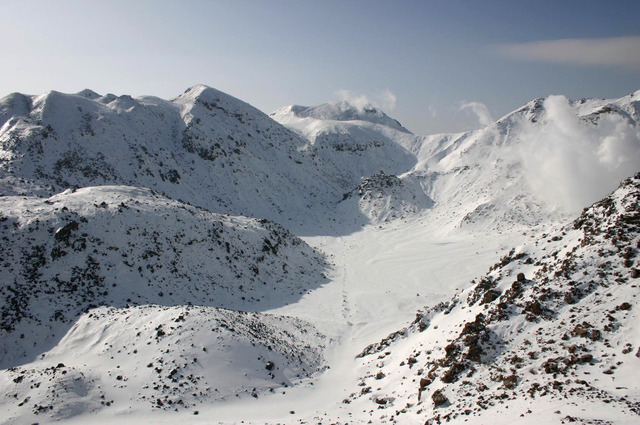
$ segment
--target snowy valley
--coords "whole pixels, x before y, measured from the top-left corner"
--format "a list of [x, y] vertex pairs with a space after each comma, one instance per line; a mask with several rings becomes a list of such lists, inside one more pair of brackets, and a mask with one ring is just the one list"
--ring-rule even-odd
[[617, 100], [589, 99], [570, 101], [560, 95], [535, 100], [486, 127], [465, 133], [416, 136], [375, 106], [358, 107], [342, 102], [311, 107], [287, 106], [267, 115], [234, 97], [200, 84], [173, 99], [104, 95], [88, 90], [75, 94], [52, 92], [37, 96], [14, 93], [0, 100], [0, 292], [0, 423], [182, 423], [325, 424], [546, 423], [631, 424], [640, 421], [640, 352], [639, 309], [640, 259], [640, 91]]

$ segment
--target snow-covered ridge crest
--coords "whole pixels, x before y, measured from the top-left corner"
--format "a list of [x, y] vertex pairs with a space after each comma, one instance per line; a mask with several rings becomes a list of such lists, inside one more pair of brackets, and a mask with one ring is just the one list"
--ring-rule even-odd
[[638, 97], [636, 93], [616, 100], [590, 99], [571, 101], [560, 95], [536, 99], [485, 128], [464, 133], [427, 136], [419, 138], [410, 150], [418, 159], [416, 166], [402, 178], [418, 182], [435, 202], [433, 213], [449, 222], [451, 226], [499, 231], [518, 226], [530, 227], [550, 222], [566, 220], [578, 213], [585, 206], [603, 197], [620, 181], [637, 170], [640, 165], [640, 121]]
[[299, 118], [311, 118], [321, 120], [346, 121], [364, 121], [376, 124], [384, 125], [403, 132], [410, 133], [407, 129], [402, 126], [398, 121], [390, 117], [378, 108], [370, 104], [366, 105], [355, 105], [346, 101], [340, 101], [338, 102], [328, 103], [310, 107], [297, 105], [293, 105], [279, 109], [270, 115], [279, 121], [285, 119], [285, 116], [289, 114]]
[[333, 197], [336, 203], [343, 190], [331, 173], [304, 151], [305, 141], [250, 105], [207, 86], [194, 86], [176, 99], [169, 101], [150, 96], [141, 97], [100, 95], [89, 91], [78, 94], [64, 94], [53, 91], [39, 96], [10, 95], [0, 101], [0, 113], [5, 121], [0, 132], [0, 192], [6, 195], [24, 194], [50, 196], [67, 188], [100, 185], [121, 185], [150, 187], [175, 199], [181, 199], [213, 211], [273, 219], [291, 225], [290, 220], [322, 214], [323, 203]]
[[280, 109], [270, 115], [275, 120], [296, 133], [308, 141], [307, 150], [321, 160], [335, 177], [336, 176], [346, 190], [352, 190], [360, 184], [362, 178], [367, 178], [382, 172], [392, 175], [400, 175], [409, 171], [416, 163], [416, 158], [407, 148], [416, 137], [397, 122], [373, 106], [356, 106], [344, 101], [311, 107], [291, 106]]
[[324, 368], [323, 348], [327, 340], [308, 323], [294, 318], [260, 313], [238, 312], [210, 307], [145, 305], [126, 308], [100, 307], [83, 314], [56, 347], [25, 367], [14, 367], [0, 374], [0, 399], [5, 417], [30, 418], [30, 422], [44, 419], [63, 420], [82, 414], [97, 412], [119, 414], [135, 409], [144, 411], [145, 415], [163, 412], [185, 412], [198, 415], [198, 409], [236, 399], [252, 399], [283, 392], [285, 388], [301, 383]]
[[390, 117], [380, 109], [372, 105], [354, 105], [346, 101], [338, 101], [340, 102], [326, 103], [316, 106], [307, 106], [293, 105], [284, 107], [270, 114], [274, 119], [280, 122], [285, 121], [288, 114], [297, 118], [310, 118], [319, 120], [342, 121], [364, 121], [382, 125], [407, 133], [411, 132], [405, 128], [396, 120]]

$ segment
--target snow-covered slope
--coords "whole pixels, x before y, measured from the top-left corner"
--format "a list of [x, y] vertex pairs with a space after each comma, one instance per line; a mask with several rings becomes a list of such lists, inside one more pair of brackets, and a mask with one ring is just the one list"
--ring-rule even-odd
[[400, 142], [406, 139], [411, 140], [416, 137], [398, 123], [376, 108], [358, 108], [344, 102], [311, 107], [291, 106], [280, 109], [269, 115], [275, 120], [297, 133], [308, 140], [310, 150], [325, 163], [330, 164], [336, 169], [341, 182], [350, 189], [357, 185], [362, 177], [368, 177], [380, 172], [397, 175], [408, 171], [416, 163], [416, 159]]
[[[381, 172], [398, 176], [405, 185], [427, 195], [434, 203], [425, 203], [423, 208], [410, 208], [413, 214], [428, 213], [430, 221], [438, 221], [448, 231], [457, 227], [469, 228], [473, 231], [510, 231], [569, 219], [587, 205], [606, 195], [613, 185], [640, 168], [640, 91], [616, 100], [588, 99], [569, 101], [559, 95], [535, 100], [482, 129], [456, 134], [415, 136], [388, 120], [370, 117], [365, 113], [358, 115], [356, 107], [347, 107], [343, 103], [323, 105], [311, 108], [295, 106], [283, 108], [271, 114], [273, 118], [307, 139], [318, 156], [342, 169], [341, 176], [347, 181], [371, 177]], [[376, 223], [378, 216], [361, 207], [364, 216]]]
[[357, 211], [359, 216], [366, 220], [365, 223], [376, 224], [383, 222], [388, 222], [414, 215], [431, 207], [434, 202], [420, 189], [422, 188], [410, 181], [402, 180], [396, 176], [381, 173], [363, 179], [361, 184], [356, 188], [343, 196], [343, 201], [338, 207], [343, 216], [347, 217]]
[[453, 226], [498, 231], [566, 220], [587, 205], [605, 196], [617, 182], [636, 172], [640, 164], [640, 91], [617, 100], [584, 99], [579, 101], [568, 101], [560, 96], [537, 99], [484, 128], [466, 133], [425, 136], [416, 141], [411, 150], [420, 160], [414, 169], [402, 178], [419, 183], [435, 203], [431, 218]]
[[147, 415], [155, 411], [184, 412], [190, 415], [198, 415], [200, 409], [232, 400], [261, 397], [267, 394], [278, 394], [324, 368], [323, 347], [326, 341], [310, 324], [293, 318], [256, 313], [237, 312], [210, 307], [146, 305], [126, 308], [100, 307], [82, 315], [56, 347], [28, 365], [8, 369], [0, 373], [0, 398], [2, 423], [20, 423], [68, 419], [81, 414], [99, 413], [116, 416], [141, 410]]
[[640, 366], [640, 347], [638, 286], [640, 279], [637, 257], [640, 245], [640, 173], [625, 181], [613, 194], [589, 208], [571, 224], [551, 231], [533, 242], [514, 248], [474, 285], [451, 300], [418, 314], [413, 324], [366, 348], [360, 355], [365, 368], [360, 383], [345, 403], [353, 403], [375, 422], [385, 418], [396, 423], [437, 423], [448, 422], [517, 423], [518, 419], [548, 422], [558, 419], [569, 422], [598, 423], [605, 421], [631, 423], [640, 416], [640, 388], [637, 371]]
[[181, 199], [217, 212], [272, 219], [288, 225], [290, 220], [312, 217], [316, 220], [323, 215], [321, 209], [335, 197], [336, 204], [344, 191], [328, 171], [303, 149], [306, 142], [258, 110], [239, 100], [206, 86], [195, 86], [170, 102], [153, 97], [101, 96], [89, 91], [74, 95], [51, 92], [40, 96], [10, 95], [0, 101], [0, 171], [0, 188], [5, 195], [30, 194], [49, 196], [71, 187], [117, 184], [152, 188], [175, 199]]
[[267, 310], [294, 302], [306, 293], [327, 282], [323, 274], [327, 266], [323, 256], [279, 225], [265, 220], [219, 215], [162, 197], [148, 189], [114, 186], [102, 186], [69, 191], [46, 199], [27, 197], [0, 197], [1, 266], [0, 283], [1, 338], [0, 365], [10, 367], [31, 360], [58, 341], [84, 311], [102, 305], [117, 307], [146, 304], [215, 306], [250, 311]]

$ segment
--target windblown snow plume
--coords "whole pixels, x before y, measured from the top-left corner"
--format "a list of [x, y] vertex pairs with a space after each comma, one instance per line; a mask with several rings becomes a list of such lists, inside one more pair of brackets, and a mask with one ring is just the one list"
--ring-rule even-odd
[[364, 94], [358, 94], [350, 90], [340, 89], [334, 93], [339, 97], [341, 101], [346, 102], [355, 107], [361, 111], [368, 107], [375, 107], [389, 111], [395, 109], [397, 98], [395, 94], [388, 89], [385, 89], [375, 94], [371, 97]]
[[592, 125], [576, 115], [565, 96], [549, 96], [544, 102], [543, 125], [533, 124], [524, 128], [522, 137], [530, 140], [521, 152], [526, 178], [534, 191], [543, 199], [547, 199], [549, 203], [571, 212], [575, 212], [603, 197], [617, 182], [634, 173], [640, 165], [640, 131], [632, 126], [631, 119], [619, 114], [600, 113]]
[[464, 111], [469, 110], [474, 113], [477, 117], [479, 124], [483, 126], [487, 126], [493, 124], [494, 120], [489, 111], [487, 106], [480, 102], [466, 102], [461, 105], [460, 111]]

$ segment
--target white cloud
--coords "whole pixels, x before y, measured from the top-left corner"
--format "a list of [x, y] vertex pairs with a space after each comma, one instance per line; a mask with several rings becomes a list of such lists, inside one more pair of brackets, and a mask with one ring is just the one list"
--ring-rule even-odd
[[519, 152], [525, 171], [525, 175], [531, 187], [539, 196], [566, 211], [576, 213], [605, 196], [620, 181], [634, 174], [640, 166], [640, 134], [623, 118], [616, 114], [606, 114], [601, 116], [597, 126], [587, 124], [579, 119], [564, 96], [549, 96], [544, 103], [545, 112], [541, 125], [529, 124], [519, 136], [525, 141], [525, 148]]
[[362, 94], [357, 94], [352, 91], [344, 89], [339, 89], [335, 93], [341, 101], [346, 102], [359, 109], [372, 105], [372, 103], [366, 95]]
[[494, 120], [491, 115], [487, 106], [480, 102], [463, 102], [459, 109], [461, 111], [469, 110], [477, 116], [479, 124], [486, 127], [494, 122]]
[[362, 109], [368, 106], [373, 106], [386, 111], [392, 111], [396, 106], [397, 96], [387, 88], [374, 94], [371, 97], [364, 94], [359, 94], [350, 90], [340, 89], [335, 92], [335, 94], [340, 100], [348, 103], [357, 108]]
[[381, 107], [382, 109], [387, 110], [391, 110], [395, 109], [396, 105], [397, 98], [395, 94], [390, 91], [389, 89], [384, 89], [380, 95]]
[[515, 59], [533, 62], [544, 62], [588, 66], [619, 66], [640, 71], [640, 36], [592, 39], [564, 39], [504, 45], [495, 48], [498, 54]]

